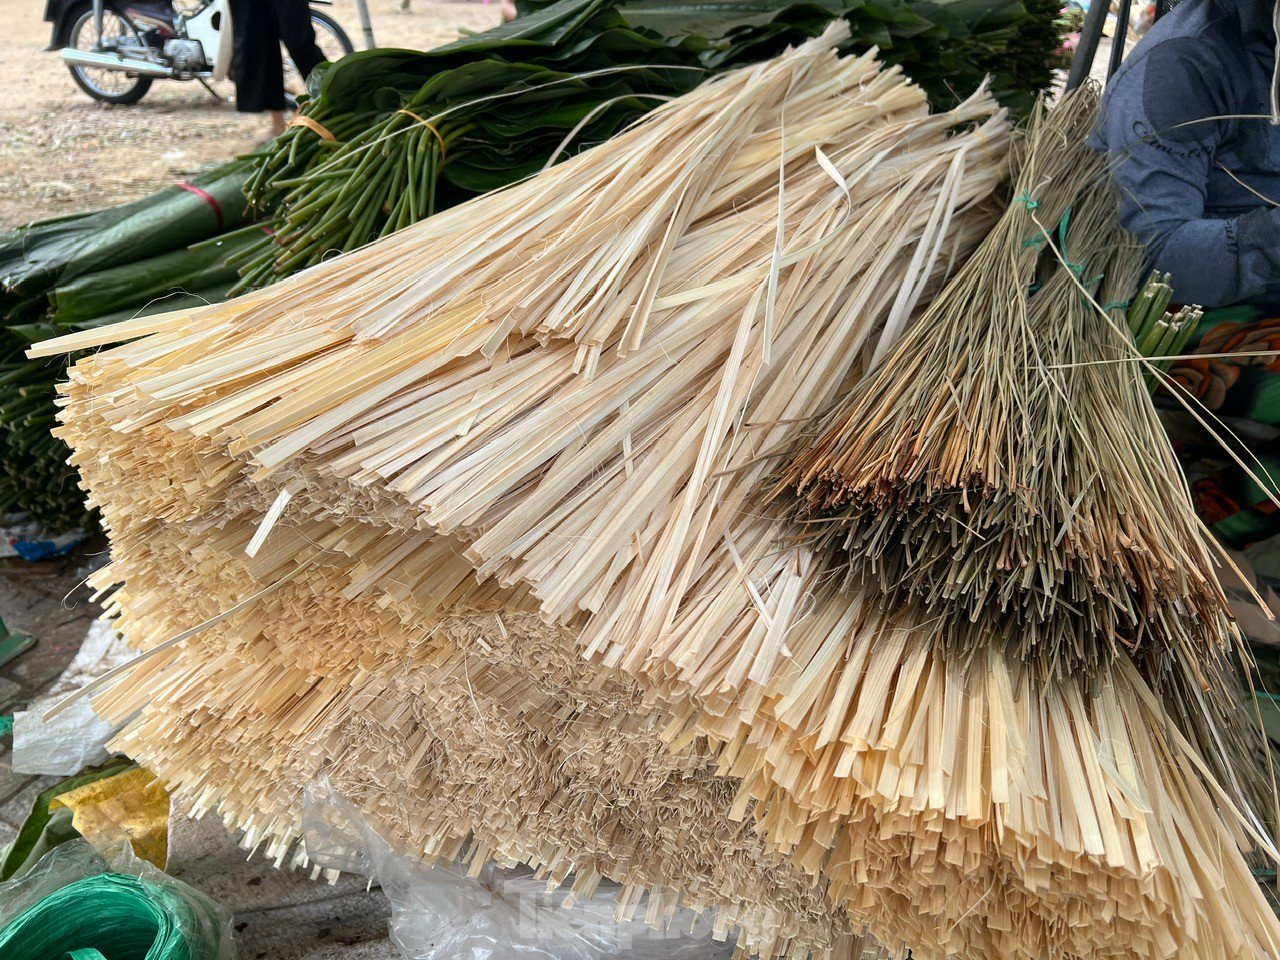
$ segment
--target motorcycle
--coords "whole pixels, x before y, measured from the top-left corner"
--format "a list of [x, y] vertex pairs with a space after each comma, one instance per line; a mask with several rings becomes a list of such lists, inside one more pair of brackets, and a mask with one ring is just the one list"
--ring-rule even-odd
[[[47, 0], [44, 20], [53, 24], [50, 50], [59, 50], [76, 84], [91, 97], [102, 102], [124, 105], [138, 102], [157, 79], [196, 80], [217, 97], [210, 83], [227, 78], [231, 65], [233, 41], [229, 0], [198, 0], [183, 10], [167, 0]], [[329, 13], [313, 8], [317, 5], [331, 5], [331, 0], [312, 0], [311, 19], [318, 45], [328, 60], [335, 60], [353, 51], [352, 41]], [[287, 59], [287, 84], [300, 92], [302, 80]]]

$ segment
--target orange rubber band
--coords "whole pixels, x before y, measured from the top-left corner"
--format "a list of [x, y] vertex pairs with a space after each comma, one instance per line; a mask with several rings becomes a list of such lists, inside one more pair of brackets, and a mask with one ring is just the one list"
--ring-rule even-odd
[[289, 126], [302, 126], [308, 128], [317, 134], [323, 139], [332, 142], [336, 142], [336, 137], [326, 128], [321, 124], [310, 117], [302, 114], [296, 114], [290, 121]]
[[409, 116], [428, 128], [436, 137], [439, 143], [441, 150], [441, 161], [443, 162], [446, 157], [447, 150], [445, 141], [436, 127], [429, 121], [423, 118], [414, 112], [407, 109], [401, 109], [396, 112]]

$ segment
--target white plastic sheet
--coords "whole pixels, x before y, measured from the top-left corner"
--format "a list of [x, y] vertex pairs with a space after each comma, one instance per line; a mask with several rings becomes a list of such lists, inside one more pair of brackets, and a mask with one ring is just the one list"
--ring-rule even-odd
[[46, 719], [47, 712], [73, 691], [136, 655], [106, 620], [98, 619], [91, 624], [80, 651], [48, 693], [14, 716], [12, 767], [15, 772], [32, 775], [71, 776], [80, 772], [84, 767], [103, 763], [111, 756], [104, 746], [118, 728], [97, 717], [86, 699], [79, 700], [55, 716]]
[[396, 852], [374, 826], [321, 779], [309, 788], [304, 802], [303, 837], [308, 858], [323, 870], [362, 873], [381, 886], [391, 903], [390, 936], [407, 960], [625, 960], [727, 960], [734, 954], [731, 946], [712, 940], [710, 919], [682, 909], [660, 930], [638, 921], [615, 920], [620, 886], [602, 883], [595, 896], [567, 903], [564, 889], [551, 890], [528, 869], [501, 869], [487, 864], [475, 878], [459, 867], [427, 867], [415, 858]]

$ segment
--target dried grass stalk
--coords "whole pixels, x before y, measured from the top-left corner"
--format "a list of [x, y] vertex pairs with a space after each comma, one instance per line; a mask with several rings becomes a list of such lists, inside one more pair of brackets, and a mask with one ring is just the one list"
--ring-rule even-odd
[[[1081, 280], [1099, 302], [1122, 300], [1137, 288], [1138, 250], [1115, 224], [1115, 204], [1102, 172], [1106, 159], [1085, 147], [1083, 137], [1096, 114], [1096, 94], [1085, 90], [1037, 119], [1027, 145], [1014, 199], [995, 231], [875, 374], [857, 383], [824, 435], [801, 453], [784, 473], [814, 536], [847, 550], [857, 571], [889, 593], [904, 593], [952, 619], [965, 649], [980, 647], [996, 631], [1014, 654], [1055, 675], [1098, 666], [1123, 653], [1147, 659], [1153, 677], [1166, 669], [1170, 658], [1200, 659], [1225, 649], [1232, 636], [1215, 570], [1215, 550], [1197, 518], [1136, 364], [1112, 362], [1131, 353], [1120, 311], [1110, 323], [1079, 290]], [[1056, 250], [1047, 271], [1043, 251]]]

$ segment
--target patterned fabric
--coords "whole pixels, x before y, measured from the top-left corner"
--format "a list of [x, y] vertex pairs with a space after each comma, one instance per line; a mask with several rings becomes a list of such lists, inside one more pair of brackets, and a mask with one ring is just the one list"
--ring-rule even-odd
[[[1202, 321], [1191, 343], [1191, 352], [1208, 355], [1239, 353], [1239, 357], [1213, 357], [1178, 361], [1171, 371], [1174, 379], [1218, 416], [1245, 418], [1270, 425], [1280, 424], [1280, 351], [1280, 317], [1268, 316], [1260, 308], [1244, 306], [1210, 311]], [[1273, 356], [1247, 356], [1261, 351], [1277, 351]]]
[[[1166, 421], [1187, 475], [1199, 513], [1220, 539], [1231, 548], [1244, 549], [1280, 533], [1280, 512], [1268, 497], [1262, 483], [1280, 491], [1280, 379], [1280, 319], [1257, 307], [1237, 306], [1207, 312], [1188, 347], [1188, 352], [1205, 355], [1177, 361], [1170, 372], [1173, 380], [1204, 407], [1196, 409], [1224, 435], [1224, 427], [1205, 415], [1204, 409], [1223, 421], [1233, 436], [1232, 444], [1237, 456], [1251, 467], [1252, 478], [1192, 416], [1172, 416]], [[1166, 409], [1180, 407], [1172, 397], [1163, 398]], [[1249, 356], [1266, 351], [1275, 351], [1272, 355]]]

